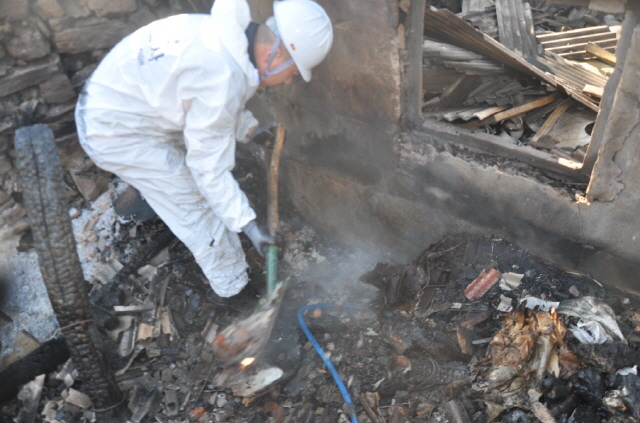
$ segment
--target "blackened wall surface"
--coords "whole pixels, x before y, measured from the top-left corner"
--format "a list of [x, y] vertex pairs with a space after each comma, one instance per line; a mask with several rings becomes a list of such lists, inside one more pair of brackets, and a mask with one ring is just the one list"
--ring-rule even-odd
[[[379, 259], [400, 262], [411, 260], [428, 246], [448, 235], [464, 232], [494, 236], [507, 239], [554, 263], [591, 275], [600, 281], [639, 294], [636, 278], [640, 261], [640, 217], [636, 216], [640, 198], [637, 134], [631, 131], [614, 159], [623, 170], [617, 177], [625, 188], [613, 202], [589, 201], [558, 180], [536, 177], [536, 169], [529, 166], [502, 166], [492, 159], [457, 145], [455, 136], [443, 137], [427, 125], [411, 133], [404, 118], [410, 107], [404, 78], [411, 73], [409, 57], [421, 52], [401, 50], [412, 43], [399, 28], [404, 23], [402, 10], [411, 8], [411, 2], [383, 1], [366, 8], [349, 4], [323, 2], [336, 25], [335, 47], [309, 84], [297, 83], [256, 99], [255, 106], [264, 120], [285, 123], [288, 131], [285, 158], [282, 163], [285, 171], [284, 186], [297, 208], [320, 229], [349, 244], [362, 247]], [[626, 92], [625, 96], [637, 99], [639, 94]]]

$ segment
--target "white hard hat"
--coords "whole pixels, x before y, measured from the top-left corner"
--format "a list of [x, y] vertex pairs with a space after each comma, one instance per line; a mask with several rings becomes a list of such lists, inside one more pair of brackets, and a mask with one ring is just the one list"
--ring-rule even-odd
[[320, 63], [326, 56], [331, 48], [333, 37], [332, 24], [324, 9], [313, 0], [280, 0], [274, 2], [274, 16], [279, 34], [283, 43], [297, 66], [302, 78], [308, 82], [311, 78], [311, 69]]

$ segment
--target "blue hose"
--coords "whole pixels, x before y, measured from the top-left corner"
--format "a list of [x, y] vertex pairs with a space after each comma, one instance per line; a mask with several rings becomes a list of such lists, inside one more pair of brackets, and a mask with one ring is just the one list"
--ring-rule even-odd
[[[299, 309], [297, 315], [299, 323], [303, 331], [317, 352], [320, 356], [331, 373], [346, 403], [351, 411], [351, 423], [359, 423], [355, 412], [353, 403], [346, 387], [342, 381], [339, 374], [322, 348], [308, 328], [304, 320], [303, 313], [308, 310], [322, 308], [333, 308], [335, 304], [316, 304], [304, 306]], [[343, 306], [347, 308], [351, 306]]]

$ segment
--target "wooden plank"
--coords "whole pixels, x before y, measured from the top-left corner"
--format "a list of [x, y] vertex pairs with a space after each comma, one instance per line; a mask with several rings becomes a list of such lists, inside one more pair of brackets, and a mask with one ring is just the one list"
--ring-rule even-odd
[[549, 113], [564, 103], [571, 103], [573, 99], [567, 98], [561, 98], [547, 105], [537, 109], [527, 114], [524, 118], [525, 123], [530, 125]]
[[560, 179], [578, 182], [588, 182], [589, 176], [582, 173], [580, 163], [560, 161], [555, 157], [547, 152], [526, 147], [515, 145], [510, 141], [494, 135], [487, 134], [481, 131], [469, 131], [462, 128], [458, 125], [454, 126], [447, 123], [438, 122], [434, 120], [426, 120], [423, 124], [420, 134], [440, 142], [453, 142], [464, 145], [473, 150], [480, 151], [508, 159], [518, 160], [547, 171], [555, 175]]
[[607, 33], [616, 33], [608, 26], [605, 25], [593, 27], [583, 28], [567, 31], [558, 32], [554, 32], [546, 34], [541, 34], [535, 36], [540, 44], [541, 43], [559, 39], [577, 37], [585, 35]]
[[597, 34], [593, 34], [576, 37], [566, 38], [551, 41], [541, 42], [539, 43], [546, 49], [550, 49], [556, 47], [571, 45], [576, 45], [585, 44], [589, 42], [597, 41], [610, 40], [617, 40], [617, 34], [610, 32], [609, 33]]
[[[583, 61], [587, 60], [596, 59], [592, 54], [588, 53], [585, 48], [585, 51], [565, 52], [558, 55], [568, 60], [574, 60]], [[602, 47], [607, 51], [614, 55], [615, 55], [617, 50], [617, 45], [612, 47]]]
[[[537, 60], [539, 59], [526, 60], [510, 51], [500, 43], [477, 30], [473, 26], [454, 14], [447, 10], [429, 7], [425, 9], [424, 20], [424, 35], [437, 40], [462, 47], [502, 63], [516, 71], [536, 78], [554, 87], [563, 86], [571, 96], [593, 110], [598, 111], [598, 104], [592, 99], [580, 92], [585, 84], [575, 84], [565, 87], [567, 79], [560, 80], [548, 72], [543, 62], [548, 59]], [[566, 61], [559, 56], [556, 61]]]
[[493, 124], [525, 113], [551, 103], [560, 97], [560, 93], [554, 93], [553, 95], [527, 103], [522, 105], [493, 115], [488, 118], [481, 121], [471, 122], [461, 126], [470, 129], [480, 126]]
[[598, 98], [602, 98], [604, 90], [604, 87], [598, 87], [591, 85], [585, 85], [584, 89], [583, 87], [583, 92], [589, 95], [591, 95]]
[[[567, 45], [569, 46], [550, 48], [552, 49], [545, 49], [546, 52], [548, 52], [560, 55], [564, 53], [565, 54], [575, 53], [580, 51], [584, 51], [586, 55], [586, 47], [589, 43], [580, 43], [582, 44]], [[598, 41], [597, 44], [603, 48], [617, 48], [617, 40], [606, 40], [604, 41]]]
[[560, 97], [560, 93], [555, 93], [550, 96], [539, 99], [532, 102], [528, 103], [522, 105], [497, 114], [492, 117], [498, 122], [533, 110], [534, 110], [547, 104], [551, 103]]
[[615, 67], [617, 62], [616, 55], [611, 53], [604, 48], [591, 42], [586, 45], [586, 51], [605, 63]]
[[557, 107], [555, 109], [536, 133], [532, 138], [530, 142], [536, 142], [544, 135], [548, 134], [551, 129], [558, 120], [562, 114], [566, 112], [566, 110], [572, 105], [568, 100]]

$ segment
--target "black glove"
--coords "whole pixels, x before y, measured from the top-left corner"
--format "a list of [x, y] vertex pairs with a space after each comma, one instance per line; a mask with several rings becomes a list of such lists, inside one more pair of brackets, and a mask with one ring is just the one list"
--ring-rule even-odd
[[269, 141], [273, 143], [275, 139], [275, 135], [277, 127], [275, 126], [268, 128], [256, 127], [253, 131], [251, 136], [250, 141], [262, 146], [263, 146]]
[[242, 231], [246, 234], [260, 255], [264, 257], [266, 253], [268, 246], [275, 243], [274, 238], [269, 235], [265, 232], [263, 232], [257, 224], [255, 220], [252, 220], [243, 227], [242, 226]]

